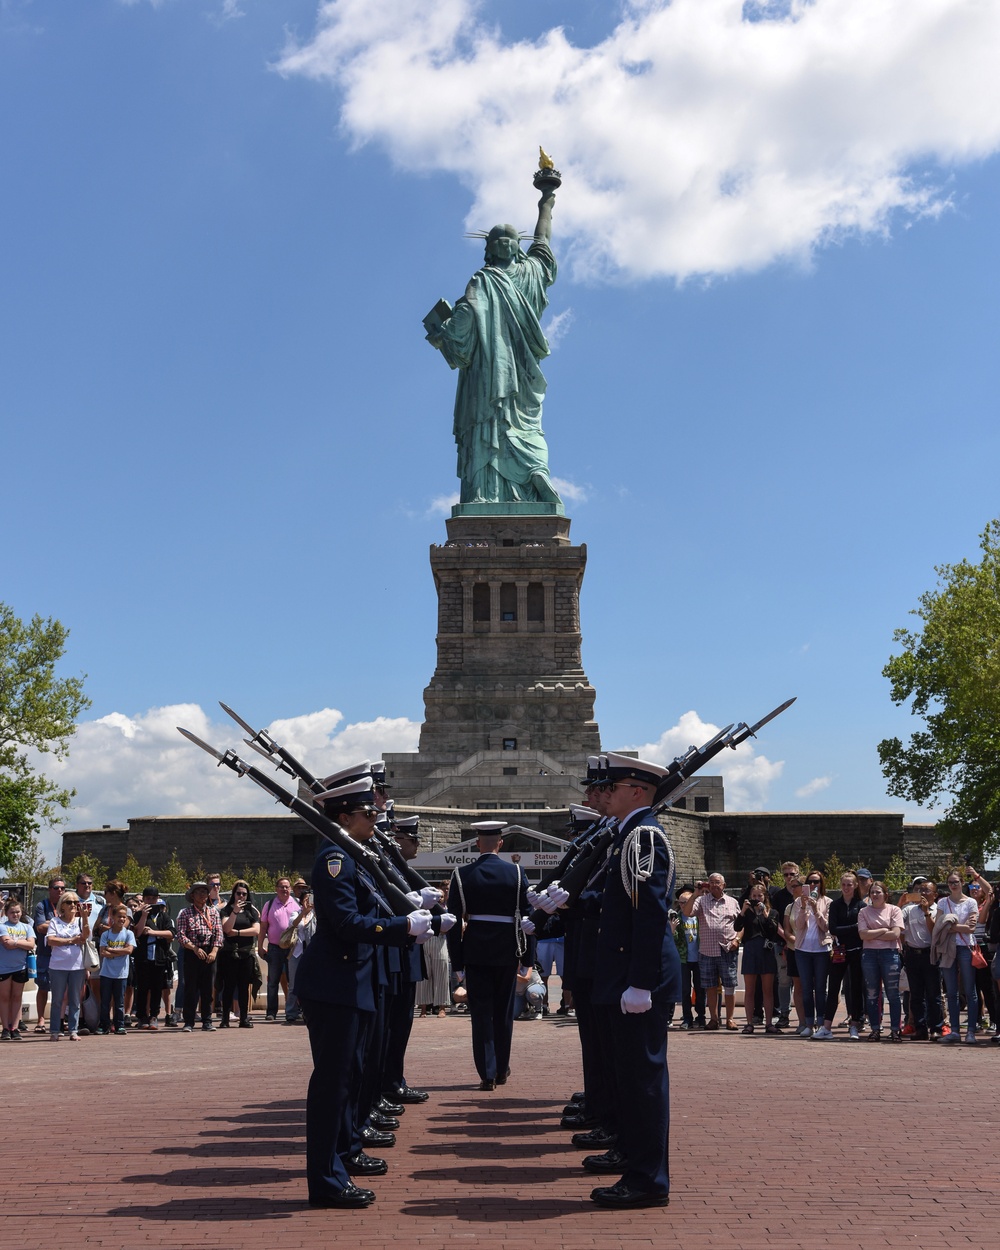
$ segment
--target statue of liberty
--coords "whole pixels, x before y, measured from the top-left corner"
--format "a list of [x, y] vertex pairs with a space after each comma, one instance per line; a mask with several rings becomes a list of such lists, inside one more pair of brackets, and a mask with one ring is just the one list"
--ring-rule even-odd
[[424, 320], [428, 341], [441, 352], [451, 368], [460, 370], [453, 416], [462, 503], [540, 502], [560, 506], [560, 499], [551, 482], [541, 417], [546, 381], [538, 364], [550, 351], [539, 320], [548, 302], [545, 290], [556, 280], [557, 265], [550, 247], [552, 210], [560, 178], [543, 152], [542, 164], [534, 183], [542, 192], [533, 240], [526, 253], [521, 250], [519, 232], [510, 224], [494, 226], [485, 236], [485, 264], [473, 276], [454, 309], [442, 299]]

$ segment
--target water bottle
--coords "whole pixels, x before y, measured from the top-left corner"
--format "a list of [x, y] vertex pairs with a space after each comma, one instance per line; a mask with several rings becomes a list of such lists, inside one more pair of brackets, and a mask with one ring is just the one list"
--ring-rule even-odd
[[35, 979], [37, 972], [37, 960], [35, 951], [33, 950], [28, 952], [26, 959], [26, 971], [30, 979]]

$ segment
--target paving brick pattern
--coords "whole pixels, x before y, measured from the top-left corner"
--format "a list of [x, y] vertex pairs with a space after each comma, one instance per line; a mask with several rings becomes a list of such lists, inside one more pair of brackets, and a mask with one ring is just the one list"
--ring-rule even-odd
[[475, 1090], [467, 1017], [416, 1021], [407, 1074], [433, 1093], [427, 1105], [407, 1108], [387, 1176], [372, 1180], [378, 1199], [366, 1212], [312, 1211], [303, 1200], [304, 1091], [310, 1068], [306, 1030], [273, 1024], [212, 1034], [165, 1032], [55, 1043], [39, 1038], [0, 1047], [8, 1168], [0, 1190], [9, 1240], [23, 1250], [45, 1247], [240, 1247], [264, 1244], [294, 1250], [340, 1244], [368, 1250], [461, 1246], [564, 1250], [657, 1246], [858, 1250], [884, 1246], [993, 1247], [1000, 1227], [989, 1091], [995, 1084], [1000, 1047], [812, 1043], [796, 1038], [672, 1033], [669, 1045], [673, 1091], [671, 1207], [618, 1214], [597, 1209], [587, 1200], [592, 1184], [558, 1122], [563, 1102], [580, 1083], [575, 1024], [560, 1018], [516, 1023], [511, 1083], [490, 1095]]

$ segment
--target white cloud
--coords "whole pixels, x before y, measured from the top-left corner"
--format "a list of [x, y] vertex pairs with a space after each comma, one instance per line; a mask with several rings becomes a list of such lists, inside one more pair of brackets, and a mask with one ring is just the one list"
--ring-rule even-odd
[[574, 313], [572, 308], [567, 308], [561, 312], [553, 315], [544, 322], [543, 329], [551, 351], [555, 351], [568, 332], [574, 320]]
[[557, 477], [552, 477], [552, 482], [556, 490], [562, 499], [573, 503], [586, 503], [589, 498], [589, 490], [584, 486], [578, 485], [568, 480]]
[[460, 495], [457, 491], [451, 493], [434, 497], [431, 501], [427, 509], [427, 515], [450, 516], [452, 507], [460, 502]]
[[404, 169], [454, 172], [475, 194], [467, 224], [476, 229], [531, 212], [534, 196], [527, 184], [539, 140], [553, 155], [565, 181], [556, 206], [556, 228], [579, 275], [692, 276], [758, 269], [784, 257], [803, 261], [816, 246], [847, 234], [884, 232], [897, 212], [912, 218], [940, 212], [946, 202], [939, 167], [986, 158], [1000, 148], [1000, 4], [978, 0], [758, 0], [745, 11], [742, 0], [624, 0], [622, 20], [607, 38], [591, 48], [574, 47], [563, 29], [548, 30], [533, 42], [505, 42], [497, 29], [478, 17], [477, 0], [441, 0], [430, 6], [406, 0], [323, 0], [312, 38], [286, 48], [278, 70], [328, 81], [340, 92], [342, 128], [353, 143], [377, 142]]
[[[724, 779], [726, 808], [731, 811], [760, 811], [765, 807], [770, 785], [779, 778], [784, 767], [784, 761], [773, 762], [755, 751], [752, 738], [734, 749], [726, 748], [707, 763], [701, 771], [708, 775], [722, 775]], [[721, 727], [703, 721], [694, 710], [684, 713], [676, 725], [664, 731], [656, 741], [633, 747], [641, 759], [665, 765], [684, 753], [691, 745], [701, 746], [715, 735]]]
[[833, 775], [826, 775], [814, 778], [795, 791], [796, 797], [802, 798], [806, 798], [816, 794], [828, 788], [833, 780]]
[[[124, 826], [129, 817], [148, 815], [268, 814], [276, 811], [275, 801], [248, 779], [241, 779], [177, 734], [180, 725], [219, 750], [230, 748], [268, 772], [271, 767], [243, 744], [243, 731], [220, 711], [212, 721], [198, 704], [181, 704], [151, 709], [135, 716], [118, 713], [79, 723], [68, 760], [59, 762], [44, 756], [35, 762], [52, 779], [78, 792], [65, 827]], [[363, 758], [377, 759], [383, 751], [416, 751], [420, 725], [405, 718], [380, 717], [344, 725], [342, 712], [330, 708], [272, 722], [267, 731], [319, 776]], [[45, 853], [53, 860], [58, 858], [61, 832], [48, 831], [42, 838]], [[294, 788], [291, 777], [278, 776], [287, 789]]]

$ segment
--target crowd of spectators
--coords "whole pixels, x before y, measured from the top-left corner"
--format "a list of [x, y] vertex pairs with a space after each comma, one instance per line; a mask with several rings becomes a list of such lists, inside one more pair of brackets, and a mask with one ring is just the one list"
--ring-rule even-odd
[[[788, 861], [781, 866], [783, 884], [772, 886], [768, 869], [756, 869], [739, 895], [728, 892], [721, 873], [679, 888], [671, 918], [682, 966], [681, 1018], [672, 1029], [777, 1034], [790, 1031], [807, 1040], [831, 1040], [840, 1026], [849, 1040], [901, 1042], [904, 1038], [950, 1044], [1000, 1041], [1000, 880], [991, 883], [971, 867], [950, 871], [940, 885], [920, 875], [896, 896], [866, 868], [842, 873], [838, 891], [829, 893], [823, 872]], [[252, 1029], [254, 1000], [265, 991], [265, 1021], [277, 1021], [280, 989], [284, 991], [284, 1023], [303, 1022], [293, 983], [299, 959], [316, 926], [306, 881], [276, 880], [274, 895], [257, 910], [247, 881], [237, 880], [225, 899], [218, 873], [192, 884], [176, 919], [152, 882], [137, 896], [114, 877], [97, 893], [92, 876], [83, 873], [69, 890], [65, 878], [54, 877], [30, 917], [17, 897], [6, 898], [0, 929], [0, 1041], [23, 1039], [22, 999], [29, 980], [35, 981], [36, 1032], [54, 1041], [161, 1028], [210, 1031], [231, 1026]], [[549, 1014], [548, 979], [562, 973], [559, 928], [534, 945], [519, 971], [516, 1016], [528, 1020]], [[427, 977], [416, 986], [417, 1018], [465, 1012], [461, 989], [452, 973], [443, 939], [429, 939], [424, 948]], [[739, 972], [742, 976], [745, 1024], [735, 1019]], [[573, 1015], [572, 999], [565, 991], [555, 1012]]]
[[240, 1028], [253, 1028], [251, 1008], [267, 977], [266, 1021], [278, 1020], [279, 989], [285, 993], [285, 1024], [301, 1023], [301, 1011], [294, 996], [294, 977], [299, 958], [316, 928], [311, 897], [305, 880], [278, 879], [274, 895], [258, 912], [247, 881], [235, 881], [228, 900], [223, 898], [218, 873], [192, 884], [176, 919], [154, 882], [135, 895], [114, 877], [97, 893], [92, 876], [81, 872], [71, 890], [62, 876], [51, 878], [45, 896], [28, 916], [16, 895], [5, 899], [0, 931], [0, 1041], [22, 1041], [26, 1028], [21, 1004], [27, 983], [35, 981], [36, 1034], [74, 1042], [87, 1035], [122, 1035], [131, 1029], [155, 1032], [162, 1026], [192, 1033], [198, 1023], [204, 1032], [228, 1027], [235, 1012]]
[[[896, 895], [866, 868], [842, 873], [837, 895], [829, 895], [822, 871], [803, 872], [790, 860], [782, 865], [783, 885], [771, 887], [769, 870], [756, 868], [738, 898], [728, 893], [721, 873], [679, 888], [672, 920], [683, 973], [680, 1029], [730, 1030], [752, 1035], [760, 1025], [768, 1035], [792, 1030], [806, 1040], [832, 1040], [842, 1003], [846, 1040], [899, 1043], [906, 1039], [974, 1045], [985, 1037], [1000, 1043], [1000, 880], [991, 884], [971, 866], [948, 872], [940, 885], [920, 875]], [[741, 1029], [735, 1017], [739, 951], [742, 947], [745, 1023]]]

